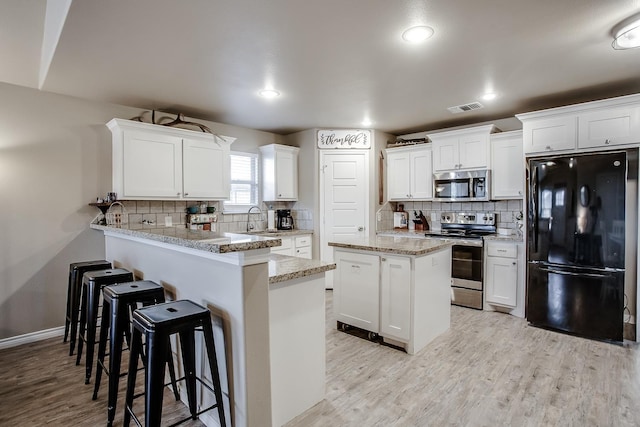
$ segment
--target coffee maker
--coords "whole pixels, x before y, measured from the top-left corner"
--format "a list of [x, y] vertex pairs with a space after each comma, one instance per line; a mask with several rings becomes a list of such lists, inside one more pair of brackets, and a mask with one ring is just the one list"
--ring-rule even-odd
[[291, 215], [291, 211], [288, 209], [276, 209], [276, 214], [277, 230], [293, 230], [293, 219]]

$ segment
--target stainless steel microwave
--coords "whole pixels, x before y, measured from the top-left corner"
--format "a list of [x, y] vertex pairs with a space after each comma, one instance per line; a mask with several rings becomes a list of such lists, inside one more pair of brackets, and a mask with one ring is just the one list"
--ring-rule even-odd
[[463, 201], [490, 201], [490, 170], [472, 170], [470, 171], [460, 171], [437, 173], [433, 174], [434, 196], [434, 201], [440, 201], [460, 202]]

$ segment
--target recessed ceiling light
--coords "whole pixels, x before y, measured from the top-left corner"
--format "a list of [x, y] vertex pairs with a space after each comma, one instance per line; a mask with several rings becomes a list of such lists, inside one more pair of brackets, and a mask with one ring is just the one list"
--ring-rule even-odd
[[497, 94], [493, 93], [485, 93], [482, 97], [483, 100], [489, 101], [495, 99], [497, 96]]
[[415, 26], [404, 31], [402, 35], [403, 40], [412, 43], [418, 43], [428, 39], [434, 35], [434, 29], [428, 26]]
[[259, 95], [265, 98], [272, 99], [270, 98], [275, 98], [279, 96], [280, 96], [280, 92], [276, 90], [270, 89], [264, 89], [260, 91], [259, 90]]

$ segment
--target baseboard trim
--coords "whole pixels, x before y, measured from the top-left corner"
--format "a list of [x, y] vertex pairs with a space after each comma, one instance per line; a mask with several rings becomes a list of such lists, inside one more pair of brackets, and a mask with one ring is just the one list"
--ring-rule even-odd
[[64, 332], [64, 325], [59, 327], [53, 328], [12, 337], [3, 339], [0, 340], [0, 350], [13, 347], [35, 342], [59, 336], [63, 336]]

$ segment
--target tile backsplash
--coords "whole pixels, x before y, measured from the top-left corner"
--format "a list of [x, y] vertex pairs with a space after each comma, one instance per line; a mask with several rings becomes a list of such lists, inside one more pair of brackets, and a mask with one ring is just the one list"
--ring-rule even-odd
[[[376, 219], [377, 231], [393, 229], [393, 214], [398, 204], [404, 204], [404, 210], [410, 213], [410, 217], [413, 218], [413, 211], [422, 211], [426, 217], [431, 229], [440, 229], [440, 216], [442, 212], [495, 212], [497, 215], [497, 227], [502, 228], [514, 229], [514, 235], [517, 228], [516, 221], [516, 216], [522, 212], [523, 206], [522, 200], [501, 200], [503, 201], [479, 202], [433, 202], [429, 201], [419, 202], [388, 202], [378, 211], [378, 215]], [[435, 211], [437, 219], [435, 221], [431, 220], [431, 213]]]
[[[158, 201], [125, 200], [119, 201], [124, 207], [124, 212], [127, 216], [129, 227], [133, 229], [155, 228], [159, 225], [164, 225], [166, 216], [170, 216], [174, 226], [186, 225], [187, 216], [186, 211], [187, 206], [199, 206], [203, 205], [215, 207], [218, 216], [217, 227], [217, 232], [245, 232], [247, 227], [247, 213], [229, 213], [221, 212], [223, 203], [219, 201]], [[250, 221], [254, 226], [255, 230], [263, 230], [267, 228], [267, 211], [270, 205], [274, 210], [281, 209], [290, 209], [294, 220], [294, 228], [299, 229], [313, 229], [313, 223], [312, 212], [295, 202], [263, 202], [260, 206], [262, 213], [252, 211]]]

